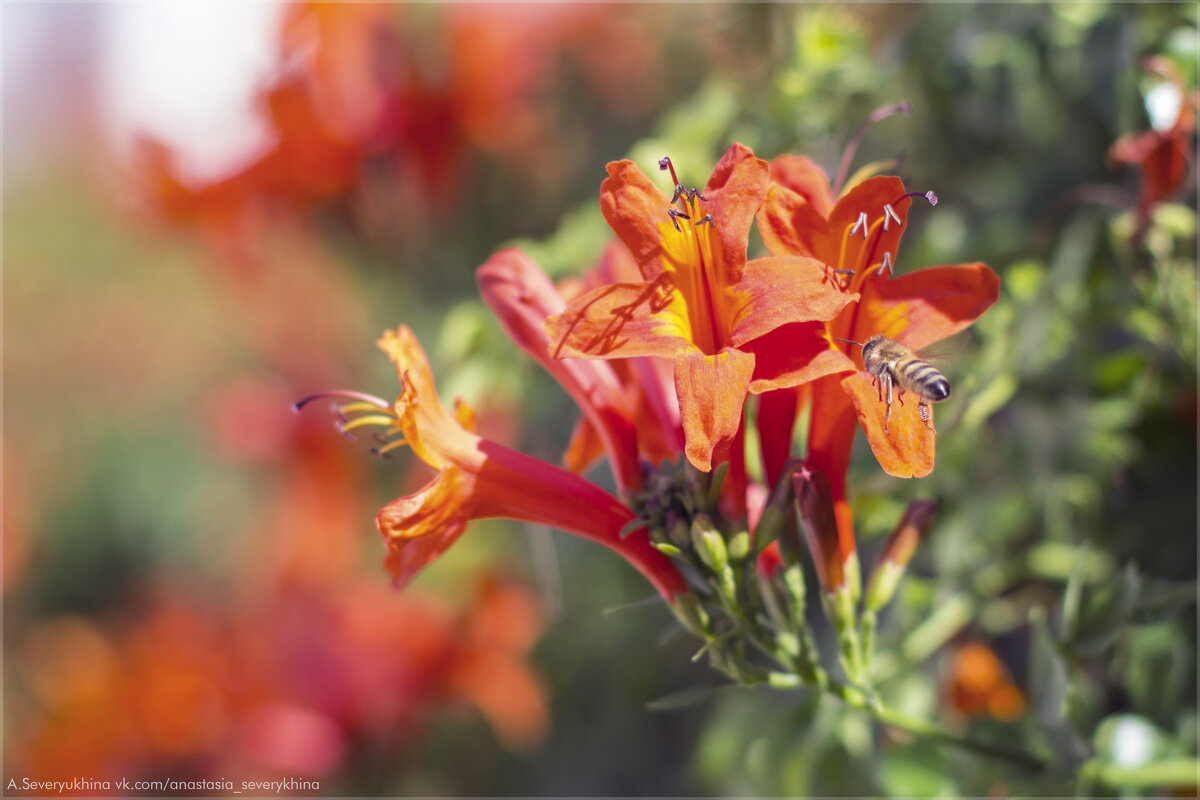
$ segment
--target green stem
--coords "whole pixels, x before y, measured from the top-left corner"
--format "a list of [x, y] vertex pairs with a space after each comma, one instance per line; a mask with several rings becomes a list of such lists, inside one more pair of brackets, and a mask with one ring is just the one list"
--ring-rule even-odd
[[896, 710], [881, 707], [876, 709], [867, 708], [883, 723], [918, 736], [990, 757], [1000, 759], [1032, 771], [1041, 771], [1049, 765], [1045, 760], [1029, 753], [959, 735], [935, 723], [913, 718]]
[[1194, 787], [1200, 784], [1200, 761], [1194, 758], [1175, 758], [1132, 767], [1126, 767], [1094, 760], [1085, 763], [1080, 769], [1080, 776], [1086, 780], [1113, 788]]

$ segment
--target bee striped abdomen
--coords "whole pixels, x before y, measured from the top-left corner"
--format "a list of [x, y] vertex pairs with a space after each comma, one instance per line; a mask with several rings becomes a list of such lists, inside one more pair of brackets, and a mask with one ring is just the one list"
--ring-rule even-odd
[[898, 362], [893, 369], [898, 383], [902, 388], [912, 391], [921, 397], [933, 401], [940, 401], [946, 399], [950, 394], [950, 385], [944, 375], [929, 363], [916, 358], [909, 358]]

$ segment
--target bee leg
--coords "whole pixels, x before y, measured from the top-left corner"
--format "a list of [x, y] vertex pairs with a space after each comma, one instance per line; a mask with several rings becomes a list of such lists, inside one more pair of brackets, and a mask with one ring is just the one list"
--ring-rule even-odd
[[903, 397], [904, 392], [903, 390], [899, 390], [897, 394], [897, 398], [899, 401], [901, 406], [904, 406]]
[[883, 387], [881, 377], [882, 376], [874, 375], [873, 374], [872, 385], [878, 387], [878, 397], [880, 402], [884, 401], [883, 400]]
[[919, 417], [930, 430], [936, 432], [935, 427], [930, 423], [931, 413], [931, 405], [926, 401], [922, 400], [919, 404], [918, 410], [919, 412]]
[[881, 384], [886, 383], [887, 403], [885, 411], [884, 426], [884, 433], [888, 434], [888, 424], [893, 396], [893, 384], [889, 375], [885, 375], [881, 377]]

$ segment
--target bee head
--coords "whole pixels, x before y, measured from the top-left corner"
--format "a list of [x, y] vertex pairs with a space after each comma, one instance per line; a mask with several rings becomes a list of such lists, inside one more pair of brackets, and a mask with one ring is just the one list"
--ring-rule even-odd
[[875, 350], [886, 338], [881, 334], [876, 334], [868, 339], [862, 346], [862, 357], [865, 362]]

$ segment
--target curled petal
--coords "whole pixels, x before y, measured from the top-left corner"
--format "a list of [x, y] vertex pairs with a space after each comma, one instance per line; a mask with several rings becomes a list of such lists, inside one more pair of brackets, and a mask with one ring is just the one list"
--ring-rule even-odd
[[933, 470], [936, 434], [918, 417], [918, 398], [909, 394], [903, 405], [898, 397], [893, 398], [887, 433], [883, 431], [887, 400], [880, 402], [878, 388], [872, 385], [872, 380], [867, 373], [861, 372], [842, 379], [842, 386], [851, 398], [868, 442], [880, 464], [887, 473], [902, 478], [925, 477]]
[[868, 336], [880, 333], [916, 350], [960, 332], [970, 325], [999, 298], [999, 279], [992, 270], [982, 263], [933, 267], [897, 276], [889, 280], [870, 281], [864, 288], [855, 325], [855, 335]]
[[397, 330], [385, 332], [377, 343], [395, 365], [403, 388], [394, 406], [399, 426], [413, 452], [425, 463], [435, 469], [440, 469], [457, 458], [469, 458], [476, 438], [460, 422], [457, 414], [452, 413], [439, 401], [431, 369], [425, 354], [413, 332], [406, 326], [400, 326]]
[[473, 480], [454, 466], [446, 466], [434, 480], [419, 492], [390, 502], [378, 512], [376, 522], [388, 549], [386, 567], [392, 574], [398, 587], [404, 586], [422, 569], [455, 543], [464, 531], [473, 511], [472, 505], [464, 500], [471, 495]]
[[670, 206], [670, 198], [663, 194], [631, 159], [607, 164], [608, 178], [602, 183], [600, 197], [601, 211], [612, 230], [631, 251], [645, 281], [653, 281], [668, 269], [667, 255], [664, 249], [662, 224], [667, 222], [667, 211]]
[[696, 349], [685, 352], [676, 360], [675, 379], [686, 443], [686, 453], [690, 462], [703, 472], [711, 470], [715, 455], [721, 461], [735, 439], [742, 422], [742, 411], [754, 366], [754, 355], [728, 348], [715, 355], [708, 355]]

